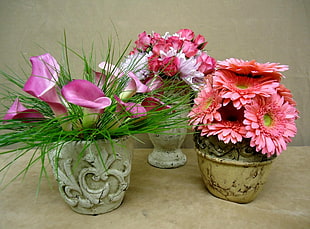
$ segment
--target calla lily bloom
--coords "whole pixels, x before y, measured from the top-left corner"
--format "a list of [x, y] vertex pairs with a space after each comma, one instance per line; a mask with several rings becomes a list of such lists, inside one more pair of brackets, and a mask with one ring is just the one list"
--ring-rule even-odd
[[44, 117], [40, 112], [34, 109], [28, 109], [21, 104], [18, 98], [17, 98], [9, 109], [6, 115], [5, 114], [4, 120], [21, 119], [26, 121], [23, 122], [28, 122], [32, 120], [43, 119]]
[[83, 127], [89, 127], [96, 123], [99, 114], [103, 112], [105, 108], [111, 105], [111, 99], [105, 96], [101, 89], [89, 81], [80, 79], [81, 80], [74, 80], [69, 83], [62, 88], [61, 92], [64, 98], [69, 102], [79, 106], [84, 107], [84, 115], [82, 123]]
[[56, 60], [48, 53], [38, 56], [31, 57], [30, 59], [32, 66], [32, 73], [30, 77], [25, 84], [23, 90], [33, 96], [49, 104], [55, 115], [59, 116], [67, 113], [67, 109], [62, 103], [60, 98], [57, 92], [57, 88], [56, 83], [58, 80], [58, 75], [60, 68]]
[[[150, 92], [151, 90], [151, 88], [141, 82], [137, 76], [132, 72], [128, 72], [128, 74], [127, 74], [130, 79], [127, 85], [124, 89], [124, 91], [120, 94], [120, 98], [123, 99], [127, 99], [133, 96], [134, 94], [139, 93], [143, 93]], [[118, 78], [123, 77], [125, 73], [120, 69], [113, 65], [109, 64], [105, 62], [103, 62], [99, 64], [99, 66], [100, 68], [106, 71], [112, 71], [113, 75], [114, 76]], [[101, 75], [100, 74], [96, 74], [97, 77]]]
[[141, 82], [135, 74], [131, 72], [129, 72], [128, 75], [131, 79], [129, 81], [127, 85], [124, 89], [124, 91], [120, 94], [120, 98], [123, 99], [127, 99], [133, 96], [134, 94], [139, 93], [144, 93], [149, 92], [151, 91], [149, 87]]
[[145, 98], [142, 102], [141, 105], [145, 108], [147, 112], [152, 110], [153, 111], [159, 111], [164, 109], [168, 109], [172, 107], [168, 105], [166, 105], [157, 98], [153, 97], [147, 97], [149, 98]]
[[131, 118], [137, 118], [141, 117], [146, 116], [146, 114], [147, 110], [140, 104], [129, 102], [123, 102], [120, 98], [115, 95], [114, 97], [118, 103], [118, 105], [116, 111], [116, 112], [120, 112], [125, 111], [132, 114], [130, 117]]
[[158, 99], [153, 97], [149, 97], [144, 99], [141, 104], [138, 104], [130, 102], [127, 103], [122, 101], [121, 99], [116, 96], [114, 96], [120, 106], [118, 106], [117, 111], [118, 112], [125, 110], [128, 112], [133, 114], [133, 115], [129, 117], [133, 118], [137, 118], [142, 117], [147, 115], [147, 112], [152, 111], [159, 111], [161, 110], [170, 108], [170, 106], [166, 105]]
[[78, 79], [80, 80], [74, 80], [69, 83], [62, 88], [61, 92], [64, 98], [69, 102], [77, 105], [83, 107], [88, 108], [99, 111], [99, 113], [103, 111], [104, 108], [111, 105], [111, 99], [107, 97], [105, 97], [105, 95], [102, 91], [102, 90], [92, 83], [86, 80]]

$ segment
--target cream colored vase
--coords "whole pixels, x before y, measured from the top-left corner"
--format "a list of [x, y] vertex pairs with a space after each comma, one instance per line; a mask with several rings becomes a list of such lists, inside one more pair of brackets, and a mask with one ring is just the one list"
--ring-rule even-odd
[[186, 163], [187, 159], [186, 155], [182, 152], [181, 148], [186, 136], [187, 132], [187, 122], [186, 118], [188, 114], [189, 106], [187, 104], [182, 106], [182, 112], [175, 116], [170, 118], [167, 122], [174, 122], [179, 123], [180, 126], [185, 126], [182, 128], [171, 128], [167, 127], [167, 130], [160, 134], [148, 134], [151, 141], [153, 145], [153, 150], [148, 156], [148, 163], [153, 166], [159, 168], [167, 169], [172, 168], [176, 168], [182, 166]]
[[181, 147], [183, 142], [184, 142], [187, 130], [186, 128], [175, 128], [167, 131], [163, 134], [149, 134], [149, 137], [154, 147], [152, 152], [148, 156], [148, 163], [155, 167], [167, 169], [168, 168], [176, 168], [184, 165], [187, 160], [186, 155], [182, 152]]
[[55, 176], [58, 182], [60, 194], [67, 204], [71, 207], [73, 211], [83, 214], [95, 215], [105, 213], [113, 210], [120, 206], [123, 200], [126, 191], [129, 186], [133, 146], [127, 137], [114, 140], [112, 145], [110, 141], [100, 140], [85, 147], [86, 142], [80, 141], [65, 143], [61, 149], [50, 152], [49, 157], [53, 170]]
[[[213, 154], [206, 153], [206, 150], [199, 148], [196, 143], [196, 150], [198, 158], [198, 163], [204, 183], [210, 193], [219, 198], [238, 203], [248, 203], [254, 200], [261, 191], [268, 178], [273, 159], [257, 162], [249, 160], [247, 161], [237, 160], [225, 157], [219, 157]], [[220, 151], [220, 148], [205, 145], [206, 148], [213, 149]], [[227, 157], [234, 157], [230, 155]]]

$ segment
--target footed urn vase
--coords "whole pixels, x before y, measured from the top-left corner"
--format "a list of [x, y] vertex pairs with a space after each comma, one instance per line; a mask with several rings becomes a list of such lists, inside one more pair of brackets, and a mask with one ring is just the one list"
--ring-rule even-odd
[[[155, 167], [164, 169], [175, 168], [182, 166], [186, 163], [187, 159], [186, 155], [182, 152], [181, 147], [184, 141], [187, 134], [187, 127], [183, 127], [181, 128], [170, 128], [172, 129], [167, 128], [163, 133], [159, 134], [148, 134], [151, 141], [153, 145], [153, 150], [148, 156], [148, 163]], [[177, 119], [182, 119], [183, 126], [186, 126], [185, 122], [186, 117], [188, 113], [189, 106], [184, 104], [184, 111], [179, 114], [171, 119], [170, 121], [174, 121], [175, 119], [178, 123], [180, 121]]]

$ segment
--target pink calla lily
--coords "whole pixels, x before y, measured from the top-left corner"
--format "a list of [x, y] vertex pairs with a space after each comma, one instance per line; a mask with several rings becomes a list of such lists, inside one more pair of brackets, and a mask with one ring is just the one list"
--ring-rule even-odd
[[148, 97], [143, 100], [141, 104], [146, 110], [148, 112], [152, 110], [153, 111], [159, 111], [164, 109], [168, 109], [172, 107], [168, 105], [166, 105], [157, 98], [153, 97]]
[[117, 107], [116, 112], [121, 112], [125, 110], [126, 111], [132, 114], [130, 117], [131, 118], [137, 118], [141, 117], [146, 116], [146, 112], [147, 112], [145, 108], [140, 104], [129, 102], [128, 103], [124, 102], [118, 97], [115, 95], [114, 97], [118, 103], [119, 106]]
[[147, 85], [150, 91], [156, 90], [160, 88], [164, 85], [164, 82], [162, 78], [158, 76], [152, 76], [154, 77], [149, 77], [144, 80], [145, 85]]
[[23, 122], [27, 122], [32, 120], [33, 119], [43, 119], [44, 117], [40, 112], [34, 109], [28, 109], [21, 104], [18, 98], [17, 98], [9, 109], [4, 118], [4, 120], [20, 119], [24, 119], [25, 121]]
[[62, 88], [61, 92], [64, 98], [69, 102], [77, 105], [83, 107], [92, 109], [96, 112], [93, 113], [98, 113], [102, 112], [104, 108], [111, 105], [111, 99], [105, 96], [101, 89], [89, 81], [80, 79], [81, 80], [74, 80], [66, 85]]
[[[133, 96], [134, 94], [139, 93], [143, 93], [150, 92], [152, 89], [147, 85], [142, 83], [136, 75], [132, 72], [128, 72], [128, 74], [127, 74], [130, 79], [127, 85], [124, 89], [120, 96], [121, 99], [127, 99]], [[99, 66], [100, 68], [106, 71], [112, 71], [114, 76], [118, 78], [123, 77], [125, 73], [120, 69], [113, 65], [109, 64], [105, 62], [103, 62], [99, 64]], [[98, 74], [97, 74], [98, 76], [100, 75]]]
[[49, 104], [49, 105], [57, 117], [58, 116], [67, 113], [67, 109], [62, 103], [56, 89], [56, 83], [58, 80], [58, 75], [60, 68], [55, 58], [48, 53], [38, 56], [31, 57], [30, 59], [32, 66], [32, 73], [31, 75], [25, 84], [23, 90], [33, 96]]
[[129, 81], [127, 85], [124, 89], [124, 91], [120, 94], [120, 98], [123, 99], [127, 99], [133, 96], [134, 94], [139, 93], [144, 93], [149, 92], [151, 91], [149, 87], [141, 82], [135, 74], [131, 72], [129, 72], [128, 75], [131, 79]]

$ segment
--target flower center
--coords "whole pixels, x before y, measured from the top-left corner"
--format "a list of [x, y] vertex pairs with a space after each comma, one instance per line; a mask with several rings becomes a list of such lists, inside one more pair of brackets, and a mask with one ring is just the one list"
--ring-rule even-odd
[[272, 121], [273, 121], [272, 117], [268, 114], [265, 114], [263, 118], [264, 118], [264, 125], [269, 127], [270, 126], [272, 125]]
[[243, 86], [241, 83], [240, 85], [236, 85], [236, 87], [238, 87], [240, 89], [247, 89], [249, 87], [247, 86], [243, 84]]
[[212, 99], [208, 99], [205, 103], [204, 106], [205, 110], [207, 110], [209, 108], [213, 101]]

